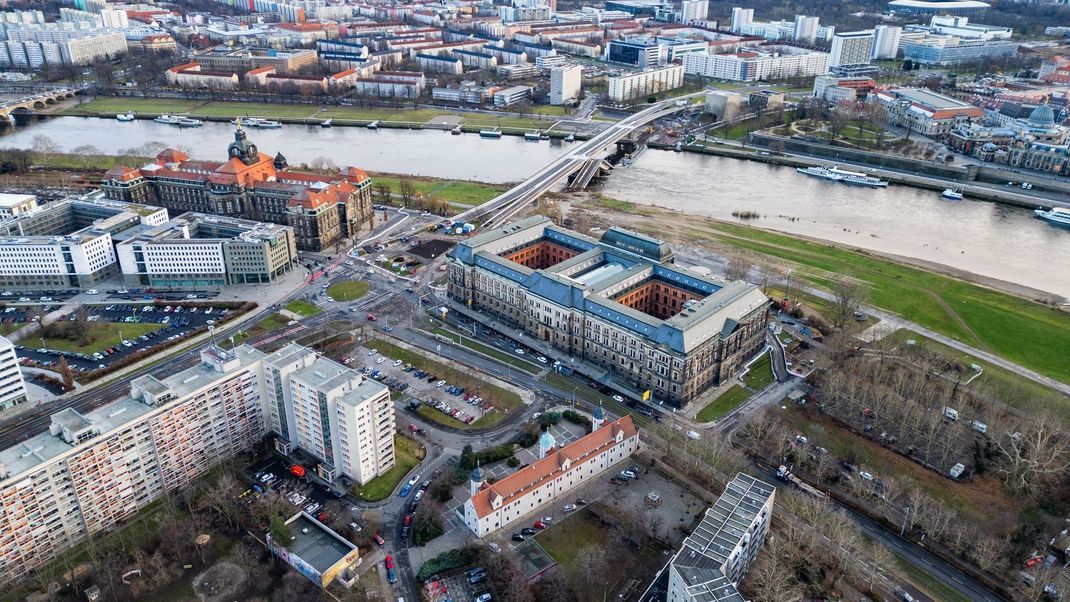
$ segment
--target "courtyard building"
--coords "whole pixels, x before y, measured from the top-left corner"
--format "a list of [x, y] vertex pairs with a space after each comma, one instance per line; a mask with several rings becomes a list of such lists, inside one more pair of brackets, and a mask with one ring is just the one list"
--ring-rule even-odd
[[613, 226], [599, 240], [558, 227], [545, 217], [535, 216], [479, 234], [454, 246], [447, 255], [449, 297], [473, 311], [480, 311], [561, 352], [602, 368], [626, 387], [650, 393], [651, 398], [682, 407], [710, 388], [729, 380], [763, 346], [768, 300], [754, 284], [716, 280], [674, 264], [672, 248], [658, 240]]

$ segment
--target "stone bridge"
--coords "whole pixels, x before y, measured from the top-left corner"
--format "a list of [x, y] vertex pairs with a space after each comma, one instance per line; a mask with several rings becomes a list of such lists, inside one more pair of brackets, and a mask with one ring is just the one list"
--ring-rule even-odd
[[7, 90], [9, 98], [0, 102], [0, 117], [10, 122], [13, 121], [13, 114], [17, 112], [32, 112], [42, 109], [61, 100], [72, 98], [86, 88], [82, 87], [29, 88], [19, 87]]

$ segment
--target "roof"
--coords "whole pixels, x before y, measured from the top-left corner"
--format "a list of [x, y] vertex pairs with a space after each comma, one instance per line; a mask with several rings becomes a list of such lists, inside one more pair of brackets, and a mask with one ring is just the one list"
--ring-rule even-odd
[[16, 194], [0, 193], [0, 207], [5, 207], [9, 208], [17, 206], [24, 203], [32, 201], [36, 199], [36, 195]]
[[597, 452], [614, 447], [621, 441], [638, 436], [637, 428], [629, 414], [614, 422], [609, 423], [572, 443], [521, 469], [493, 484], [485, 487], [469, 499], [478, 517], [488, 516], [496, 507], [508, 505], [529, 491], [540, 486], [567, 471], [574, 470]]
[[295, 555], [321, 574], [326, 572], [353, 551], [355, 547], [340, 537], [324, 525], [302, 512], [286, 522], [293, 534], [293, 540], [284, 546], [291, 554]]

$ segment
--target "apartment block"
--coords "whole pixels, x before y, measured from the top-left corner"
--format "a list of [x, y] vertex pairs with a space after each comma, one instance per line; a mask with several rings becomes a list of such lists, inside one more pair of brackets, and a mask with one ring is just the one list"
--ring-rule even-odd
[[[677, 64], [665, 67], [643, 71], [632, 74], [617, 76], [608, 78], [608, 95], [611, 102], [622, 103], [637, 98], [677, 88], [683, 85], [684, 67]], [[690, 54], [685, 57], [697, 56]]]
[[8, 409], [27, 400], [27, 394], [24, 381], [19, 366], [18, 359], [13, 345], [7, 338], [0, 336], [0, 410]]
[[828, 71], [829, 57], [827, 53], [790, 46], [763, 46], [763, 47], [727, 54], [689, 54], [684, 57], [683, 68], [685, 73], [733, 81], [781, 80], [796, 77], [810, 77], [824, 74]]
[[551, 105], [563, 105], [578, 98], [581, 91], [583, 67], [578, 65], [571, 65], [567, 66], [550, 68], [550, 93], [549, 100]]

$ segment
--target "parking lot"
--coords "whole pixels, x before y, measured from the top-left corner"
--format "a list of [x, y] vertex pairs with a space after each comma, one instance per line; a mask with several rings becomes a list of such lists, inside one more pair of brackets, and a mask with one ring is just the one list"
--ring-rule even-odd
[[490, 589], [487, 585], [486, 570], [478, 566], [465, 569], [460, 569], [432, 577], [424, 585], [425, 598], [433, 602], [439, 602], [449, 599], [456, 601], [474, 601], [489, 593]]
[[[247, 471], [254, 484], [253, 490], [259, 492], [273, 490], [289, 501], [295, 513], [302, 509], [322, 522], [328, 519], [324, 509], [328, 501], [341, 498], [339, 494], [331, 490], [325, 485], [314, 482], [308, 472], [313, 469], [302, 465], [297, 472], [303, 472], [304, 476], [298, 477], [291, 469], [293, 465], [277, 457], [273, 457], [256, 463], [248, 467]], [[346, 519], [353, 521], [354, 517], [350, 516]], [[355, 507], [350, 507], [351, 514]]]
[[[199, 329], [225, 319], [232, 311], [225, 308], [183, 305], [177, 304], [171, 305], [135, 304], [105, 304], [85, 306], [86, 322], [115, 324], [120, 334], [123, 324], [159, 324], [159, 329], [136, 336], [131, 336], [112, 346], [102, 343], [100, 350], [81, 352], [49, 349], [40, 345], [40, 339], [27, 337], [22, 345], [16, 345], [16, 352], [22, 364], [54, 369], [62, 355], [75, 373], [86, 373], [107, 367], [111, 364], [140, 351], [171, 343], [196, 333]], [[24, 322], [32, 321], [34, 316], [43, 315], [50, 306], [38, 308], [5, 308], [0, 315], [0, 319]], [[72, 321], [78, 319], [78, 315], [74, 311], [55, 321], [65, 320]]]
[[394, 391], [402, 392], [458, 421], [458, 426], [474, 422], [486, 413], [494, 410], [494, 406], [474, 392], [465, 390], [450, 384], [436, 375], [425, 372], [403, 362], [380, 354], [378, 350], [359, 347], [349, 356], [343, 356], [342, 362], [359, 370], [364, 374], [385, 384]]

